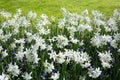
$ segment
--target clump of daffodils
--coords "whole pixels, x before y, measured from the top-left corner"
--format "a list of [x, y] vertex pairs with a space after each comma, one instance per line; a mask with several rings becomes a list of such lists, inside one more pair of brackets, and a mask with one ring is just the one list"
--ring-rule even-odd
[[100, 51], [98, 55], [100, 58], [101, 63], [104, 69], [105, 68], [111, 68], [112, 66], [112, 64], [111, 64], [113, 60], [112, 56], [112, 52], [111, 54], [109, 50], [108, 52], [106, 51], [101, 53]]
[[92, 68], [89, 68], [89, 72], [88, 73], [90, 77], [95, 78], [99, 77], [101, 75], [102, 71], [101, 72], [100, 68], [94, 68], [96, 69]]
[[[84, 79], [82, 80], [88, 79], [86, 80], [98, 79], [102, 79], [107, 80], [109, 76], [109, 80], [113, 79], [112, 75], [113, 76], [117, 78], [114, 80], [119, 79], [120, 72], [119, 74], [119, 68], [120, 62], [119, 64], [120, 48], [120, 13], [116, 9], [113, 14], [110, 18], [105, 18], [105, 17], [101, 12], [94, 10], [90, 13], [87, 9], [82, 12], [80, 13], [82, 14], [72, 13], [68, 11], [64, 8], [62, 8], [61, 11], [63, 15], [64, 16], [58, 19], [52, 15], [50, 19], [46, 14], [41, 14], [39, 17], [36, 12], [30, 11], [29, 11], [27, 15], [23, 15], [21, 9], [17, 9], [16, 13], [13, 16], [11, 13], [4, 11], [0, 11], [0, 80], [52, 80], [62, 80], [62, 79], [66, 80], [70, 79], [73, 80]], [[114, 72], [115, 73], [117, 74], [114, 76]]]
[[31, 80], [33, 78], [31, 76], [32, 72], [28, 74], [27, 72], [23, 75], [21, 76], [26, 80]]
[[14, 64], [14, 66], [11, 62], [9, 65], [8, 63], [8, 67], [7, 71], [11, 73], [12, 73], [13, 76], [18, 76], [20, 74], [20, 70], [18, 66], [19, 65]]

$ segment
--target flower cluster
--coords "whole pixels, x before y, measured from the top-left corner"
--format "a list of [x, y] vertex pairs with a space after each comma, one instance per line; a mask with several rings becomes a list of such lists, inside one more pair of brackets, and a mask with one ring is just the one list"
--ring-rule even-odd
[[113, 63], [110, 61], [113, 61], [112, 56], [111, 58], [112, 52], [111, 54], [109, 50], [108, 53], [106, 50], [105, 53], [99, 53], [98, 55], [100, 58], [101, 63], [102, 61], [101, 65], [102, 63], [103, 68], [109, 68], [113, 65], [109, 63]]
[[[87, 9], [80, 14], [75, 13], [71, 13], [64, 8], [61, 9], [63, 15], [64, 16], [58, 19], [57, 19], [53, 16], [52, 15], [50, 19], [46, 14], [41, 14], [43, 15], [39, 16], [38, 17], [36, 13], [31, 11], [25, 16], [22, 14], [22, 10], [18, 9], [14, 15], [8, 12], [4, 11], [0, 11], [0, 67], [0, 80], [56, 80], [80, 80], [78, 79], [87, 80], [100, 80], [102, 79], [107, 80], [111, 79], [110, 80], [114, 78], [114, 80], [119, 79], [120, 71], [119, 72], [120, 58], [120, 13], [116, 9], [113, 14], [110, 18], [106, 18], [103, 14], [98, 11], [94, 10], [93, 10], [91, 14]], [[89, 16], [90, 13], [92, 17]]]

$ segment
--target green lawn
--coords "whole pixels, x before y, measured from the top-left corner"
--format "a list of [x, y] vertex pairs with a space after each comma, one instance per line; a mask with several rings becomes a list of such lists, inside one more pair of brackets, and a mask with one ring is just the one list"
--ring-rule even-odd
[[79, 13], [85, 9], [91, 10], [93, 9], [101, 11], [106, 15], [108, 16], [112, 14], [114, 9], [119, 9], [120, 11], [120, 0], [0, 0], [0, 10], [4, 10], [3, 9], [13, 13], [15, 12], [17, 8], [21, 8], [23, 10], [24, 14], [31, 10], [37, 12], [39, 14], [45, 13], [46, 14], [50, 16], [53, 15], [59, 17], [61, 15], [60, 10], [63, 6], [64, 7], [68, 10], [72, 12], [76, 12]]

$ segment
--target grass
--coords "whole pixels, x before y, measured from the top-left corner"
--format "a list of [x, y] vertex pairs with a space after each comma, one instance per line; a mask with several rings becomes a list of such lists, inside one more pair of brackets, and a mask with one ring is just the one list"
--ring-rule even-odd
[[22, 9], [24, 14], [25, 14], [29, 11], [32, 10], [30, 11], [34, 11], [38, 13], [36, 14], [40, 14], [44, 13], [48, 15], [48, 16], [52, 16], [53, 15], [57, 17], [60, 17], [61, 15], [60, 10], [63, 6], [64, 7], [68, 10], [72, 12], [82, 13], [80, 12], [84, 10], [84, 9], [93, 10], [93, 9], [98, 10], [102, 12], [107, 16], [110, 16], [113, 12], [114, 9], [120, 9], [120, 0], [0, 0], [0, 10], [6, 10], [10, 12], [15, 13], [15, 12], [17, 8], [21, 8]]

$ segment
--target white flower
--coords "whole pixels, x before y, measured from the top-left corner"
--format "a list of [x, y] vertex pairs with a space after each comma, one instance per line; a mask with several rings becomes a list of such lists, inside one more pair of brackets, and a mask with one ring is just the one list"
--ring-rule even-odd
[[0, 80], [9, 80], [10, 79], [9, 75], [7, 75], [3, 73], [2, 74], [1, 76], [0, 74]]
[[45, 70], [45, 72], [49, 72], [48, 73], [52, 72], [52, 71], [54, 68], [53, 61], [52, 63], [48, 63], [47, 59], [44, 64]]
[[72, 26], [73, 27], [67, 27], [67, 29], [72, 37], [73, 35], [74, 37], [74, 33], [78, 30], [76, 30], [76, 27]]
[[59, 75], [60, 75], [58, 71], [57, 73], [53, 73], [51, 77], [52, 80], [58, 80], [59, 79]]
[[0, 13], [3, 17], [7, 19], [7, 18], [11, 17], [11, 14], [9, 12], [1, 11]]
[[31, 24], [30, 23], [26, 18], [24, 15], [22, 18], [21, 16], [18, 20], [18, 24], [21, 26], [26, 28], [27, 27]]
[[47, 19], [49, 17], [45, 14], [42, 14], [41, 17], [43, 19]]
[[84, 15], [88, 15], [88, 10], [87, 9], [83, 11], [82, 14]]
[[46, 25], [47, 25], [51, 24], [49, 20], [48, 21], [48, 17], [44, 14], [42, 14], [41, 17], [43, 19], [38, 19], [37, 22], [36, 29], [38, 29], [38, 30]]
[[84, 45], [83, 39], [80, 43], [79, 41], [79, 45], [82, 46]]
[[64, 19], [59, 19], [58, 26], [58, 28], [63, 28], [65, 26], [66, 20]]
[[23, 38], [22, 38], [18, 40], [14, 39], [15, 41], [15, 43], [20, 43], [18, 44], [23, 43], [21, 44], [25, 43], [25, 39]]
[[117, 34], [113, 34], [115, 35], [113, 36], [116, 41], [120, 41], [120, 34], [118, 32]]
[[15, 53], [17, 60], [21, 60], [21, 62], [23, 58], [25, 53], [21, 51], [17, 51], [19, 52], [16, 54]]
[[78, 22], [80, 18], [80, 16], [78, 14], [74, 13], [68, 13], [68, 15], [63, 15], [66, 17], [62, 19], [65, 19], [66, 23], [65, 27], [66, 26], [70, 26], [68, 25], [74, 26], [78, 26]]
[[17, 9], [17, 11], [16, 11], [18, 15], [21, 15], [22, 11], [21, 9]]
[[[84, 69], [85, 68], [86, 68], [90, 66], [91, 65], [90, 61], [91, 62], [89, 55], [85, 52], [80, 52], [78, 59], [78, 61]], [[75, 55], [75, 54], [74, 53], [74, 55]]]
[[24, 44], [22, 42], [18, 48], [19, 49], [17, 50], [22, 52], [24, 48]]
[[100, 76], [102, 72], [100, 69], [101, 68], [95, 68], [97, 69], [91, 68], [87, 69], [89, 70], [88, 75], [89, 73], [89, 77], [96, 78]]
[[36, 42], [35, 46], [39, 46], [38, 47], [40, 46], [41, 51], [42, 50], [46, 49], [46, 45], [47, 46], [45, 42], [45, 39], [41, 38], [43, 37], [35, 36], [34, 38]]
[[8, 56], [8, 53], [5, 51], [7, 50], [3, 51], [2, 52], [2, 57], [4, 57]]
[[51, 16], [51, 19], [54, 23], [55, 21], [55, 17], [53, 16]]
[[16, 44], [15, 43], [11, 43], [10, 46], [12, 49], [16, 48]]
[[80, 24], [78, 27], [78, 31], [83, 32], [85, 31], [83, 30], [88, 30], [90, 32], [93, 30], [91, 26], [87, 24]]
[[34, 46], [34, 49], [26, 49], [26, 51], [24, 52], [27, 59], [27, 61], [32, 62], [36, 64], [38, 64], [38, 62], [40, 59], [39, 57], [38, 59], [37, 48], [36, 50]]
[[117, 22], [112, 18], [110, 18], [107, 22], [108, 25], [111, 29], [112, 30], [115, 32], [119, 30], [118, 29]]
[[118, 18], [120, 15], [120, 14], [117, 9], [115, 9], [113, 15], [113, 17]]
[[111, 61], [113, 61], [112, 54], [112, 52], [111, 54], [109, 50], [108, 53], [106, 50], [104, 53], [98, 52], [99, 54], [98, 55], [100, 58], [101, 63], [104, 69], [105, 68], [110, 68], [112, 66]]
[[11, 62], [9, 65], [8, 63], [8, 67], [7, 71], [13, 74], [13, 76], [17, 76], [21, 73], [20, 72], [18, 65], [17, 66], [15, 62], [14, 66]]
[[0, 30], [0, 35], [2, 35], [3, 34], [3, 30], [1, 28]]
[[94, 24], [98, 26], [96, 27], [100, 27], [100, 25], [105, 25], [105, 21], [104, 21], [100, 19], [94, 18]]
[[118, 48], [118, 44], [116, 40], [115, 39], [111, 41], [110, 44], [113, 48]]
[[81, 76], [80, 75], [79, 80], [86, 80], [86, 76]]
[[85, 28], [86, 27], [82, 24], [81, 23], [78, 27], [78, 31], [83, 32], [84, 32]]
[[27, 16], [31, 19], [35, 19], [37, 15], [38, 14], [31, 12], [33, 11], [30, 11]]
[[65, 49], [64, 55], [66, 55], [64, 56], [71, 60], [74, 60], [74, 56], [73, 56], [75, 53], [75, 51], [71, 49]]
[[[15, 28], [14, 29], [14, 30], [12, 34], [16, 34], [20, 32], [19, 31], [17, 27]], [[17, 25], [18, 25], [18, 24], [17, 23]]]
[[26, 31], [27, 38], [25, 39], [29, 42], [30, 42], [34, 39], [34, 35], [31, 34], [33, 33], [27, 32]]
[[92, 14], [95, 18], [100, 19], [103, 17], [103, 14], [95, 10], [94, 11], [93, 9]]
[[4, 80], [4, 74], [3, 74], [1, 75], [0, 76], [0, 80]]
[[43, 27], [42, 27], [37, 30], [39, 30], [39, 34], [42, 35], [46, 35], [50, 33], [50, 29], [46, 29]]
[[38, 59], [38, 54], [37, 53], [33, 53], [33, 61], [34, 59], [33, 63], [37, 63], [38, 65], [38, 61], [41, 59], [39, 57]]
[[47, 50], [50, 51], [52, 50], [52, 45], [47, 45]]
[[62, 55], [61, 53], [62, 59], [67, 61], [66, 58], [67, 56], [68, 61], [72, 60], [76, 62], [77, 63], [79, 63], [82, 67], [83, 68], [87, 68], [91, 65], [90, 61], [91, 62], [89, 55], [85, 52], [81, 52], [72, 50], [69, 50], [65, 49], [65, 51]]
[[100, 47], [104, 45], [107, 45], [108, 42], [109, 44], [112, 40], [112, 36], [108, 35], [101, 35], [100, 37], [99, 33], [96, 33], [94, 37], [92, 38], [91, 39], [91, 44], [94, 46]]
[[70, 37], [70, 41], [75, 44], [76, 44], [80, 41], [78, 39], [74, 39], [71, 35]]
[[94, 46], [100, 47], [101, 45], [101, 37], [99, 35], [95, 35], [92, 39], [91, 37], [91, 44]]
[[56, 37], [54, 37], [57, 42], [57, 46], [58, 48], [62, 48], [64, 46], [68, 45], [69, 40], [65, 37], [63, 35], [59, 35]]
[[111, 68], [111, 64], [107, 62], [102, 61], [102, 63], [101, 63], [104, 69], [105, 68]]
[[117, 52], [120, 53], [120, 49], [119, 48]]
[[24, 75], [21, 76], [26, 80], [31, 80], [32, 79], [32, 75], [31, 77], [32, 73], [32, 72], [29, 73], [29, 75], [26, 71]]
[[57, 56], [56, 61], [61, 64], [65, 62], [65, 56], [63, 52], [59, 52]]
[[48, 54], [50, 57], [50, 59], [53, 59], [55, 61], [57, 57], [57, 56], [56, 52], [52, 50], [50, 54], [49, 52]]
[[7, 41], [11, 36], [10, 32], [9, 34], [4, 35], [4, 40]]
[[105, 27], [104, 27], [106, 32], [111, 32], [111, 28], [107, 26]]
[[85, 16], [84, 15], [83, 19], [85, 23], [90, 24], [91, 23], [91, 19], [89, 17]]
[[101, 44], [103, 45], [107, 45], [107, 41], [108, 43], [112, 41], [112, 37], [109, 35], [104, 35], [102, 36], [101, 37]]
[[67, 14], [67, 10], [65, 8], [61, 8], [61, 11], [64, 15]]

